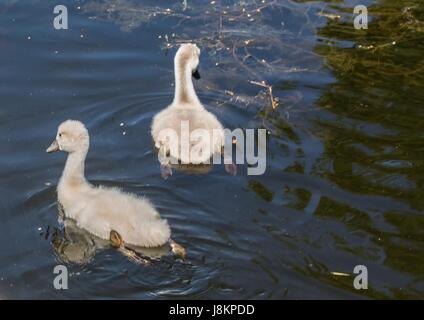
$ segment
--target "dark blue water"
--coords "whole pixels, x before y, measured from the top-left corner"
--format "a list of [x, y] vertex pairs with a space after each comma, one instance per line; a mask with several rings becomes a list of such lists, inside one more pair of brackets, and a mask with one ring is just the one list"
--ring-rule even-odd
[[[180, 298], [250, 298], [261, 299], [344, 298], [422, 298], [424, 293], [423, 138], [422, 123], [423, 73], [417, 72], [423, 57], [422, 5], [414, 1], [364, 1], [373, 5], [372, 20], [378, 22], [366, 32], [353, 30], [351, 11], [357, 0], [338, 3], [322, 1], [191, 1], [134, 1], [128, 0], [76, 1], [3, 0], [0, 9], [0, 298], [124, 298], [147, 299]], [[85, 174], [92, 183], [119, 187], [150, 199], [169, 222], [175, 239], [188, 249], [188, 259], [182, 262], [165, 251], [152, 253], [161, 257], [152, 265], [143, 268], [71, 224], [60, 222], [55, 189], [66, 159], [64, 154], [47, 155], [44, 151], [55, 135], [58, 124], [69, 118], [82, 120], [92, 136]], [[263, 176], [248, 176], [243, 165], [235, 178], [227, 174], [222, 166], [216, 166], [207, 174], [188, 174], [176, 171], [170, 179], [163, 181], [149, 131], [152, 116], [169, 104], [173, 97], [173, 57], [178, 43], [192, 41], [201, 48], [201, 80], [194, 84], [203, 103], [229, 128], [268, 128], [267, 171]], [[53, 7], [59, 3], [69, 7], [69, 30], [53, 29]], [[55, 265], [66, 264], [70, 274], [68, 291], [57, 291], [53, 286]], [[353, 288], [354, 266], [366, 265], [369, 275], [369, 289], [357, 291]], [[249, 81], [262, 81], [271, 86], [277, 107], [273, 110], [267, 90]], [[382, 46], [372, 51], [358, 48], [358, 44]], [[338, 19], [322, 13], [340, 14]]]

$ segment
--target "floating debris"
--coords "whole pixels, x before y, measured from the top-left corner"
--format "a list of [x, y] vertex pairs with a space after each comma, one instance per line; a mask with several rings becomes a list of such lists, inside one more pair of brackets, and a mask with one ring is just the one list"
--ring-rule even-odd
[[329, 13], [321, 11], [321, 12], [318, 13], [318, 16], [325, 17], [332, 20], [338, 20], [342, 18], [342, 16], [338, 14]]
[[[170, 8], [163, 8], [159, 6], [151, 6], [134, 2], [127, 0], [105, 0], [101, 1], [90, 1], [81, 6], [83, 13], [95, 14], [97, 19], [102, 20], [108, 20], [113, 22], [120, 26], [121, 30], [127, 32], [131, 31], [150, 21], [154, 18], [165, 16], [171, 16], [185, 18], [190, 18], [182, 13], [175, 12]], [[183, 4], [183, 10], [184, 8], [184, 2]]]
[[361, 44], [357, 46], [358, 49], [367, 50], [373, 50], [373, 51], [384, 48], [391, 46], [393, 46], [397, 44], [397, 42], [396, 41], [392, 41], [390, 42], [378, 45], [373, 44], [367, 45], [361, 45]]
[[350, 274], [341, 272], [336, 272], [334, 271], [329, 273], [333, 274], [331, 275], [338, 276], [342, 276], [347, 277], [351, 276]]
[[276, 109], [277, 108], [279, 104], [278, 99], [274, 98], [273, 93], [272, 86], [265, 83], [265, 81], [258, 82], [256, 81], [248, 81], [252, 84], [266, 88], [268, 92], [270, 98], [272, 109]]
[[[323, 67], [316, 61], [318, 56], [313, 49], [315, 44], [301, 37], [302, 31], [311, 30], [315, 32], [316, 10], [304, 11], [304, 6], [281, 0], [241, 0], [228, 4], [218, 0], [203, 2], [182, 0], [169, 7], [165, 7], [159, 3], [150, 6], [133, 0], [89, 0], [81, 6], [81, 10], [95, 19], [113, 21], [122, 31], [129, 32], [145, 24], [166, 19], [170, 29], [162, 31], [157, 37], [161, 42], [161, 48], [165, 53], [185, 43], [195, 43], [202, 49], [202, 55], [207, 55], [210, 78], [197, 83], [199, 90], [206, 89], [222, 97], [222, 101], [217, 101], [217, 106], [229, 103], [242, 107], [255, 108], [260, 111], [264, 109], [277, 110], [284, 97], [276, 97], [281, 91], [277, 92], [273, 86], [266, 84], [271, 79], [281, 79], [294, 73], [317, 72]], [[219, 79], [252, 79], [251, 84], [262, 87], [259, 92], [255, 92], [248, 86], [238, 88], [239, 92], [235, 92], [233, 86]], [[291, 30], [285, 27], [285, 22], [270, 24], [270, 17], [276, 12], [284, 13], [283, 19], [299, 20], [299, 30]], [[291, 66], [295, 60], [303, 68]]]

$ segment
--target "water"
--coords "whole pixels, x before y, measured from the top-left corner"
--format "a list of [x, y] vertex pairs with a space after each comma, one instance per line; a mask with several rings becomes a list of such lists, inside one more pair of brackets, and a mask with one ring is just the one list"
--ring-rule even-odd
[[[270, 2], [202, 1], [156, 1], [107, 0], [61, 1], [69, 8], [69, 31], [53, 29], [53, 1], [7, 1], [0, 3], [0, 153], [0, 298], [125, 298], [148, 299], [179, 298], [253, 298], [257, 299], [340, 298], [424, 298], [424, 289], [423, 108], [424, 4], [416, 1], [366, 1], [372, 16], [369, 32], [353, 30], [351, 11], [357, 1], [277, 1], [271, 6]], [[82, 120], [89, 128], [92, 142], [85, 170], [92, 183], [118, 187], [150, 198], [170, 223], [176, 240], [188, 249], [188, 260], [181, 261], [166, 252], [155, 252], [161, 258], [151, 266], [141, 267], [71, 224], [60, 222], [55, 189], [65, 162], [65, 154], [47, 155], [44, 151], [53, 138], [58, 124], [69, 118]], [[176, 43], [193, 40], [202, 48], [201, 66], [202, 80], [195, 83], [201, 101], [229, 128], [268, 128], [267, 171], [263, 176], [246, 176], [246, 166], [240, 166], [237, 177], [228, 176], [220, 165], [206, 175], [177, 172], [166, 181], [161, 178], [149, 131], [152, 116], [171, 102], [173, 95], [173, 58]], [[58, 291], [53, 288], [54, 266], [64, 263], [70, 271], [69, 291]], [[369, 273], [369, 290], [358, 291], [352, 287], [354, 266], [365, 265]], [[273, 111], [267, 90], [248, 81], [263, 81], [272, 86], [277, 107]], [[342, 277], [332, 272], [348, 273]], [[341, 15], [339, 19], [326, 13]]]

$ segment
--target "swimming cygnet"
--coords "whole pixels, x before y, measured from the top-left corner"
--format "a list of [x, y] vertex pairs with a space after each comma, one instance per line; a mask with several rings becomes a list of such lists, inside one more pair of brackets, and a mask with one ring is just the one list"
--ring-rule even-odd
[[171, 233], [167, 220], [161, 218], [154, 206], [146, 199], [142, 199], [132, 194], [126, 193], [117, 188], [95, 187], [86, 180], [84, 172], [86, 158], [90, 145], [89, 134], [83, 123], [73, 120], [67, 120], [59, 126], [55, 140], [46, 151], [50, 153], [56, 151], [63, 151], [68, 153], [66, 164], [57, 188], [59, 202], [63, 208], [65, 216], [76, 221], [78, 226], [103, 239], [110, 240], [112, 245], [123, 249], [125, 244], [143, 247], [159, 247], [169, 242], [174, 252], [184, 257], [186, 251], [180, 246], [170, 239]]
[[[209, 163], [214, 154], [222, 155], [225, 143], [224, 130], [222, 125], [215, 115], [206, 110], [198, 98], [193, 85], [192, 78], [200, 79], [198, 68], [199, 64], [200, 49], [194, 44], [182, 44], [175, 55], [174, 63], [175, 81], [175, 93], [173, 103], [157, 114], [153, 119], [151, 129], [151, 133], [156, 147], [159, 151], [162, 175], [165, 179], [172, 174], [171, 165], [171, 159], [188, 164], [197, 165]], [[235, 176], [237, 170], [236, 165], [230, 160], [228, 164], [225, 164], [226, 171]], [[186, 156], [183, 155], [183, 145], [189, 146], [186, 149]], [[187, 135], [182, 134], [185, 128], [191, 134]], [[170, 137], [169, 132], [174, 133], [172, 140]]]

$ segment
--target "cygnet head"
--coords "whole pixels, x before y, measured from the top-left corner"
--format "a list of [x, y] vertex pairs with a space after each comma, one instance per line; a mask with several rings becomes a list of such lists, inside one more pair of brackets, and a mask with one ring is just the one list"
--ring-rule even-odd
[[199, 64], [199, 59], [201, 51], [196, 44], [186, 43], [188, 44], [182, 44], [178, 50], [175, 57], [175, 65], [181, 69], [185, 70], [187, 67], [191, 71], [194, 78], [196, 79], [200, 79], [200, 75], [198, 70]]
[[64, 151], [68, 153], [81, 152], [83, 153], [88, 151], [89, 145], [89, 136], [88, 131], [84, 125], [84, 124], [79, 121], [73, 120], [68, 120], [59, 125], [55, 140], [52, 143], [47, 149], [46, 152], [51, 153], [57, 151]]

